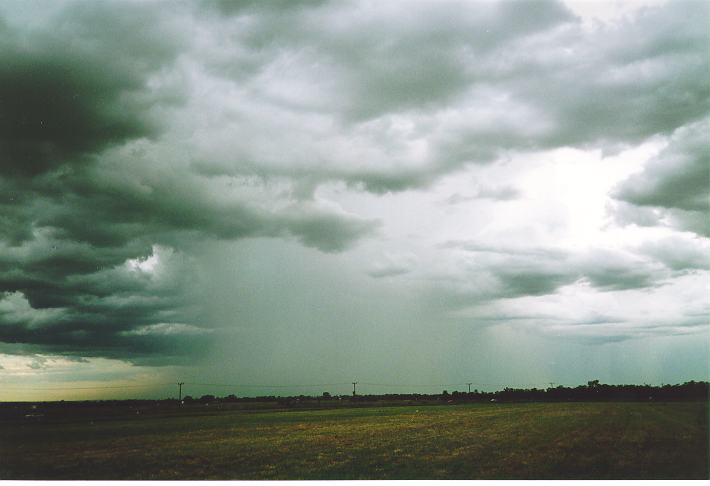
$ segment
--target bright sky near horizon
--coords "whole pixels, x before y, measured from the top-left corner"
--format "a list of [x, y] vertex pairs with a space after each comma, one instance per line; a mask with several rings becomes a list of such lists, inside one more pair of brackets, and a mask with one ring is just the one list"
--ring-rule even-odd
[[102, 2], [3, 1], [0, 10], [0, 400], [66, 399], [174, 396], [176, 381], [243, 385], [231, 387], [185, 386], [188, 394], [348, 393], [357, 379], [362, 393], [396, 391], [440, 392], [443, 385], [473, 382], [480, 389], [588, 382], [661, 384], [710, 379], [710, 212], [710, 3], [703, 1], [300, 1]]

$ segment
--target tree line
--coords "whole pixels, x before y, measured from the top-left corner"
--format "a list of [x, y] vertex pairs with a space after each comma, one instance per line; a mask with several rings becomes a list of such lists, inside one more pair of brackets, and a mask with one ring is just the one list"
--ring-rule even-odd
[[691, 381], [680, 384], [656, 386], [650, 385], [612, 385], [600, 383], [599, 380], [591, 380], [587, 384], [574, 387], [557, 386], [544, 389], [534, 388], [513, 388], [507, 387], [502, 390], [491, 392], [475, 390], [468, 392], [454, 391], [450, 393], [446, 390], [439, 394], [401, 393], [345, 395], [332, 395], [328, 392], [318, 395], [279, 396], [239, 397], [233, 394], [221, 398], [213, 395], [203, 395], [197, 399], [188, 395], [183, 399], [184, 403], [237, 402], [273, 401], [286, 404], [301, 402], [327, 402], [335, 400], [355, 402], [400, 401], [474, 402], [547, 401], [673, 401], [696, 400], [707, 401], [710, 393], [710, 383], [702, 381]]

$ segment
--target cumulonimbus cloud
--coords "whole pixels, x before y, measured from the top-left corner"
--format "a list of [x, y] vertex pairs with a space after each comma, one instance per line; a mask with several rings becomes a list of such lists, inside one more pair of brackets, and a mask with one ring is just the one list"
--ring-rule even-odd
[[[646, 209], [644, 224], [666, 224], [707, 236], [707, 146], [703, 141], [709, 105], [707, 3], [690, 1], [649, 9], [618, 23], [587, 30], [563, 4], [554, 1], [532, 2], [388, 3], [377, 8], [362, 2], [207, 2], [190, 4], [134, 3], [72, 1], [27, 24], [8, 7], [0, 32], [0, 341], [75, 354], [139, 359], [196, 352], [212, 338], [189, 294], [197, 278], [190, 254], [196, 241], [229, 241], [247, 238], [287, 238], [324, 253], [344, 252], [378, 231], [381, 222], [321, 198], [318, 188], [328, 184], [376, 195], [421, 189], [472, 164], [493, 164], [505, 155], [567, 147], [613, 150], [655, 137], [670, 137], [670, 145], [639, 174], [632, 176], [613, 194], [632, 214]], [[625, 256], [594, 253], [584, 256], [537, 253], [480, 256], [470, 268], [480, 274], [451, 277], [453, 291], [442, 286], [442, 307], [463, 305], [472, 298], [490, 299], [548, 295], [581, 279], [599, 291], [652, 288], [667, 271], [689, 270], [687, 260], [669, 256], [662, 247], [643, 250], [666, 264], [663, 270]], [[410, 274], [414, 263], [398, 261], [369, 270], [373, 278]], [[478, 190], [477, 198], [513, 200], [519, 193], [506, 187]], [[156, 267], [135, 263], [154, 259]]]

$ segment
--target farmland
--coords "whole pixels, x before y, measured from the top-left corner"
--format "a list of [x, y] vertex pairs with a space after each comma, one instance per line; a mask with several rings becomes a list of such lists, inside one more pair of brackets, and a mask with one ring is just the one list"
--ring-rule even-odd
[[489, 403], [442, 405], [380, 406], [306, 410], [252, 410], [198, 406], [160, 409], [134, 407], [76, 410], [52, 414], [33, 409], [36, 413], [0, 414], [0, 479], [467, 479], [541, 479], [545, 478], [606, 479], [674, 478], [699, 479], [708, 478], [708, 402], [655, 403], [613, 402], [576, 402], [572, 403]]

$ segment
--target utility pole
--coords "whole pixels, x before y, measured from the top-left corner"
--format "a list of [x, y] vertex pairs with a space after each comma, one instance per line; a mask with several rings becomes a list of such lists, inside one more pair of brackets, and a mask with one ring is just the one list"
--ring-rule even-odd
[[356, 385], [359, 383], [356, 381], [351, 383], [353, 384], [353, 396], [356, 396]]
[[179, 382], [177, 383], [179, 391], [178, 398], [178, 402], [181, 402], [182, 396], [182, 391], [181, 393], [182, 387], [183, 384], [184, 386], [184, 382]]
[[468, 392], [470, 395], [471, 391], [471, 387], [472, 383], [467, 383], [468, 387]]

